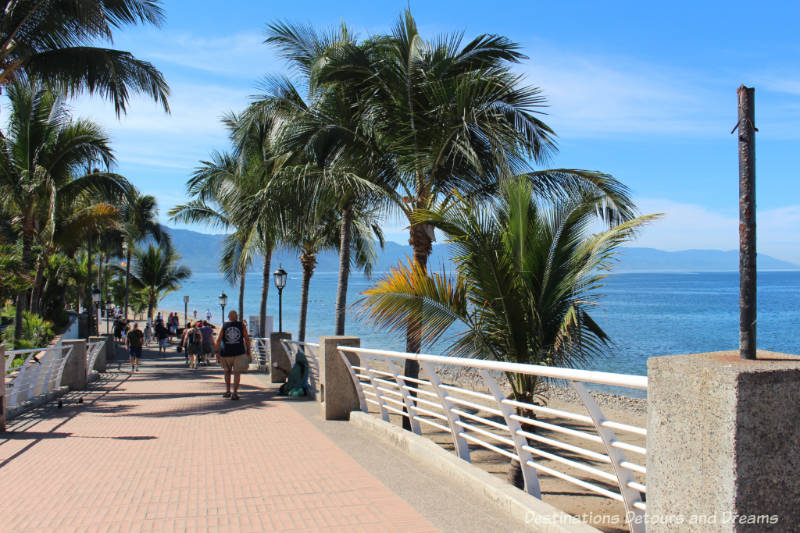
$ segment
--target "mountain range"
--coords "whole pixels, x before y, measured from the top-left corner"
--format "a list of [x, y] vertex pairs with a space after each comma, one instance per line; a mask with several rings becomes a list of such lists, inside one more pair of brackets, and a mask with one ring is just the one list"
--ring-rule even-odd
[[[614, 272], [693, 271], [734, 271], [738, 269], [738, 251], [700, 250], [666, 251], [653, 248], [625, 247], [620, 250]], [[217, 272], [224, 235], [201, 233], [182, 229], [168, 228], [175, 249], [181, 256], [180, 262], [197, 272]], [[380, 254], [374, 271], [386, 271], [410, 254], [410, 246], [388, 241]], [[278, 250], [272, 255], [273, 270], [280, 265], [290, 271], [300, 272], [300, 264], [295, 250]], [[760, 270], [800, 270], [800, 266], [762, 254], [758, 254], [758, 266]], [[451, 264], [446, 244], [435, 244], [428, 264], [432, 269], [439, 270]], [[333, 250], [318, 254], [317, 272], [335, 272], [338, 268], [338, 256]], [[258, 270], [262, 264], [255, 262], [253, 269]]]

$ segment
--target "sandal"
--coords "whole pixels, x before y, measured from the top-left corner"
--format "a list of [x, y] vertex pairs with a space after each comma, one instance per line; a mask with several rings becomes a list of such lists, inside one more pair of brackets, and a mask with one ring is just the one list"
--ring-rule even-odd
[[231, 393], [229, 392], [227, 392], [222, 395], [223, 398], [229, 398], [231, 397]]
[[231, 400], [239, 400], [240, 398], [238, 394], [234, 394], [231, 396]]

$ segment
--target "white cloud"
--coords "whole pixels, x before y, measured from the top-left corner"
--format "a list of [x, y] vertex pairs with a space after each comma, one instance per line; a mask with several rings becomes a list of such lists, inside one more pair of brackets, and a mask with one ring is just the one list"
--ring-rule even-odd
[[[729, 250], [738, 249], [738, 214], [718, 213], [698, 205], [653, 198], [640, 198], [635, 201], [642, 214], [657, 213], [664, 213], [663, 217], [643, 229], [633, 246], [651, 247], [666, 250], [706, 249]], [[757, 211], [757, 246], [759, 252], [800, 265], [800, 204], [773, 209]]]

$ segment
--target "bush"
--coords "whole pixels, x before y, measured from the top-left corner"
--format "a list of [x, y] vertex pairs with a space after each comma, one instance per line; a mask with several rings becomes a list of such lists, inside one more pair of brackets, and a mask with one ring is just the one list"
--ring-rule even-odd
[[32, 347], [45, 346], [54, 336], [54, 332], [52, 327], [52, 323], [38, 315], [25, 311], [23, 314], [21, 339], [33, 343]]

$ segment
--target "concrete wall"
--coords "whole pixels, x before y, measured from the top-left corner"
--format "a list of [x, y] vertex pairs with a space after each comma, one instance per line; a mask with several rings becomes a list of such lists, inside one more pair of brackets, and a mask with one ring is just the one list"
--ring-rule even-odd
[[697, 532], [779, 532], [800, 531], [800, 357], [760, 351], [756, 360], [741, 360], [736, 351], [715, 353], [657, 357], [648, 360], [647, 479], [648, 533]]

